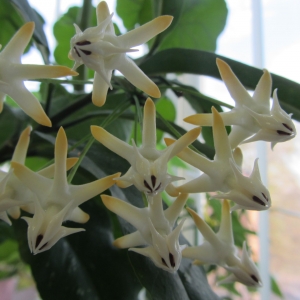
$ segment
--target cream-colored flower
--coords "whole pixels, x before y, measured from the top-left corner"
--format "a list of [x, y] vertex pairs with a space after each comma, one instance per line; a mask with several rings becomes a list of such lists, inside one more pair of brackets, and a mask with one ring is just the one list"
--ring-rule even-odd
[[5, 95], [9, 95], [22, 109], [30, 117], [40, 124], [51, 127], [51, 122], [45, 113], [38, 99], [31, 93], [27, 89], [24, 84], [24, 81], [31, 79], [50, 78], [54, 78], [71, 75], [78, 75], [78, 73], [64, 66], [55, 66], [35, 65], [29, 64], [24, 66], [21, 62], [21, 57], [32, 36], [35, 27], [34, 22], [28, 22], [20, 28], [3, 50], [0, 53], [0, 112], [2, 112]]
[[[29, 203], [34, 201], [35, 195], [14, 175], [12, 167], [8, 172], [0, 171], [0, 218], [11, 226], [11, 222], [7, 215], [7, 212], [12, 218], [17, 219], [20, 215], [20, 206], [25, 210], [31, 213], [34, 213], [34, 209]], [[13, 156], [11, 161], [24, 165], [29, 143], [30, 139], [31, 126], [28, 126], [21, 134], [17, 144], [15, 148]], [[39, 171], [38, 174], [49, 178], [53, 177], [54, 173], [54, 165], [52, 165]], [[68, 158], [66, 164], [67, 171], [77, 162], [78, 158]]]
[[[235, 75], [227, 63], [220, 59], [217, 59], [217, 64], [222, 78], [231, 96], [235, 102], [235, 106], [231, 111], [221, 113], [225, 125], [233, 125], [232, 130], [229, 136], [230, 146], [234, 148], [241, 144], [261, 140], [271, 142], [272, 150], [277, 142], [283, 142], [294, 138], [296, 134], [296, 128], [290, 116], [280, 106], [277, 95], [277, 89], [274, 90], [273, 97], [273, 104], [270, 110], [270, 98], [272, 83], [271, 77], [269, 72], [265, 70], [256, 88], [252, 98]], [[211, 114], [196, 114], [183, 119], [187, 122], [195, 125], [206, 126], [211, 126], [213, 118]]]
[[[213, 132], [214, 144], [216, 153], [213, 161], [212, 161], [197, 153], [187, 148], [177, 155], [180, 158], [203, 172], [200, 176], [178, 187], [177, 191], [183, 193], [218, 192], [222, 193], [213, 197], [218, 198], [227, 198], [237, 203], [232, 209], [237, 209], [241, 208], [253, 210], [265, 210], [271, 207], [271, 198], [268, 190], [263, 184], [261, 180], [258, 165], [258, 160], [255, 161], [254, 167], [251, 176], [247, 177], [242, 174], [240, 169], [242, 161], [242, 155], [241, 150], [237, 148], [232, 152], [226, 130], [221, 116], [213, 106], [212, 110], [213, 114]], [[170, 139], [165, 139], [167, 146], [171, 145], [175, 141]]]
[[116, 182], [112, 179], [120, 175], [118, 173], [95, 181], [87, 184], [77, 186], [68, 184], [66, 173], [66, 160], [68, 145], [66, 135], [62, 127], [60, 128], [57, 135], [55, 146], [55, 162], [54, 179], [49, 179], [34, 172], [19, 163], [13, 162], [11, 164], [15, 174], [36, 196], [34, 218], [24, 217], [29, 226], [28, 229], [28, 241], [30, 250], [35, 254], [42, 252], [50, 248], [61, 238], [67, 235], [85, 230], [81, 228], [68, 228], [61, 225], [64, 221], [69, 220], [80, 223], [84, 223], [88, 221], [89, 215], [82, 211], [78, 206], [93, 197], [99, 194], [110, 187]]
[[110, 14], [106, 1], [101, 1], [97, 7], [97, 26], [89, 28], [82, 32], [79, 27], [75, 24], [76, 34], [71, 40], [71, 49], [69, 53], [69, 58], [75, 61], [74, 69], [83, 64], [95, 71], [92, 99], [93, 103], [97, 106], [101, 106], [105, 103], [108, 88], [112, 89], [111, 82], [112, 70], [118, 70], [135, 86], [151, 96], [157, 98], [161, 95], [159, 89], [153, 81], [148, 78], [143, 72], [126, 54], [128, 52], [138, 51], [130, 48], [143, 44], [167, 28], [172, 23], [173, 16], [161, 16], [123, 35], [116, 36], [113, 24], [111, 20], [113, 14]]
[[124, 176], [116, 179], [119, 187], [127, 187], [133, 184], [139, 190], [148, 195], [152, 196], [164, 191], [167, 186], [172, 182], [183, 178], [180, 178], [167, 173], [167, 164], [169, 160], [195, 140], [200, 133], [200, 129], [198, 128], [189, 131], [171, 146], [161, 151], [156, 149], [156, 114], [154, 102], [149, 97], [145, 103], [144, 112], [142, 142], [142, 146], [138, 149], [134, 142], [132, 146], [115, 137], [100, 127], [96, 126], [91, 126], [91, 132], [95, 139], [96, 139], [109, 149], [125, 159], [132, 165]]
[[[148, 207], [142, 208], [138, 208], [126, 202], [116, 198], [105, 195], [101, 196], [103, 202], [107, 208], [121, 217], [134, 226], [138, 230], [114, 241], [114, 245], [119, 248], [129, 248], [129, 250], [141, 254], [150, 258], [156, 266], [172, 273], [176, 272], [180, 265], [182, 255], [181, 252], [185, 245], [180, 245], [178, 240], [184, 221], [181, 221], [173, 231], [174, 225], [179, 215], [187, 200], [188, 194], [183, 194], [179, 195], [172, 205], [164, 211], [163, 208], [161, 194], [159, 194], [149, 199]], [[138, 246], [147, 246], [144, 248], [132, 248]]]
[[243, 245], [242, 257], [240, 259], [237, 255], [232, 230], [232, 225], [230, 211], [230, 206], [228, 201], [224, 200], [222, 208], [222, 218], [219, 231], [215, 234], [213, 231], [197, 213], [191, 209], [187, 208], [187, 209], [191, 214], [197, 227], [202, 234], [205, 240], [203, 244], [199, 246], [189, 247], [185, 248], [182, 252], [183, 257], [195, 259], [195, 264], [209, 264], [218, 265], [223, 267], [232, 273], [229, 277], [218, 283], [221, 284], [229, 283], [237, 281], [243, 283], [244, 285], [258, 287], [262, 286], [262, 282], [257, 268], [249, 254], [246, 247], [246, 241]]

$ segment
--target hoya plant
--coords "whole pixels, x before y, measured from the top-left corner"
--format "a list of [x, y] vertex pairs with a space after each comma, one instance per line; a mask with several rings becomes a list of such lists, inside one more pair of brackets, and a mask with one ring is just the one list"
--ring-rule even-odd
[[[2, 278], [11, 276], [28, 266], [42, 299], [136, 299], [143, 290], [146, 299], [219, 299], [207, 282], [207, 274], [221, 268], [226, 276], [219, 280], [219, 285], [236, 294], [235, 283], [243, 284], [252, 291], [263, 285], [257, 266], [252, 257], [246, 235], [255, 233], [248, 230], [239, 222], [239, 216], [247, 210], [267, 210], [272, 206], [271, 195], [262, 182], [257, 160], [253, 161], [253, 170], [250, 176], [243, 174], [243, 154], [240, 145], [260, 140], [270, 143], [272, 148], [278, 143], [286, 142], [295, 137], [296, 131], [292, 118], [299, 120], [300, 85], [265, 71], [214, 54], [217, 38], [225, 26], [227, 11], [225, 0], [201, 1], [183, 1], [179, 0], [145, 1], [117, 0], [115, 13], [110, 11], [106, 2], [101, 0], [95, 8], [89, 0], [84, 0], [81, 7], [72, 7], [56, 21], [53, 30], [58, 46], [50, 50], [43, 28], [43, 18], [25, 1], [1, 0], [0, 55], [0, 163], [0, 257], [2, 265], [8, 267], [0, 274]], [[168, 74], [191, 74], [204, 75], [222, 79], [235, 103], [234, 107], [205, 95]], [[196, 213], [192, 194], [207, 193], [207, 202], [219, 227], [214, 228]], [[185, 116], [184, 121], [196, 126], [188, 132], [175, 122], [177, 100], [184, 98], [196, 112], [192, 116]], [[186, 240], [182, 234], [187, 218], [205, 239], [201, 245]], [[44, 65], [22, 64], [22, 55], [35, 46], [44, 60]], [[189, 181], [177, 176], [177, 170], [189, 167], [202, 172]], [[41, 83], [35, 93], [27, 89], [24, 82], [31, 80]], [[120, 29], [115, 22], [116, 14], [124, 23]], [[274, 290], [280, 297], [280, 291], [274, 282]], [[131, 55], [142, 52], [136, 59]], [[248, 90], [255, 90], [251, 97]], [[199, 139], [202, 133], [204, 143]]]

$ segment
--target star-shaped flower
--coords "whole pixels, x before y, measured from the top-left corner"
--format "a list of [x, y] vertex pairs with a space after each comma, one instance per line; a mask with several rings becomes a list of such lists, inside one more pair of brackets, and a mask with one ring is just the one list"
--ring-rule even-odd
[[[187, 148], [177, 155], [180, 158], [203, 172], [200, 176], [178, 187], [176, 191], [184, 193], [216, 192], [218, 191], [223, 193], [214, 196], [214, 198], [227, 198], [237, 203], [232, 209], [237, 209], [241, 208], [253, 210], [267, 210], [271, 205], [271, 199], [268, 191], [261, 181], [258, 165], [258, 160], [255, 161], [254, 167], [250, 177], [243, 176], [240, 170], [242, 159], [242, 154], [240, 148], [236, 148], [234, 152], [232, 152], [226, 130], [221, 116], [213, 106], [212, 110], [213, 118], [213, 135], [216, 154], [213, 161], [212, 161], [197, 153]], [[165, 139], [168, 146], [175, 142], [171, 139]]]
[[[34, 207], [27, 203], [33, 202], [35, 195], [14, 175], [12, 167], [8, 172], [0, 171], [0, 218], [11, 226], [11, 222], [7, 215], [8, 214], [15, 219], [19, 218], [20, 214], [20, 206], [25, 210], [31, 213], [34, 213]], [[11, 161], [24, 165], [30, 139], [31, 126], [29, 126], [25, 129], [24, 129], [20, 136], [17, 144], [15, 148], [13, 156]], [[49, 178], [53, 177], [54, 173], [54, 165], [52, 165], [39, 171], [38, 174]], [[77, 162], [78, 158], [68, 158], [66, 164], [67, 171]]]
[[51, 127], [51, 122], [45, 113], [38, 99], [31, 93], [27, 89], [24, 84], [24, 80], [46, 78], [54, 78], [71, 75], [79, 75], [75, 71], [63, 66], [55, 66], [35, 65], [29, 64], [24, 66], [21, 62], [21, 57], [32, 36], [35, 27], [34, 22], [28, 22], [20, 28], [3, 50], [0, 53], [0, 112], [2, 112], [5, 95], [9, 95], [22, 109], [30, 117], [40, 124]]
[[87, 184], [77, 186], [68, 184], [66, 174], [66, 160], [68, 145], [66, 135], [62, 127], [58, 130], [55, 146], [55, 166], [54, 179], [49, 179], [34, 172], [19, 163], [13, 162], [12, 165], [16, 176], [36, 195], [34, 218], [23, 217], [29, 225], [28, 230], [28, 241], [30, 250], [35, 254], [42, 252], [50, 248], [61, 238], [70, 234], [85, 230], [81, 228], [69, 228], [62, 226], [63, 222], [69, 220], [80, 223], [84, 223], [88, 221], [89, 215], [82, 211], [78, 206], [84, 202], [97, 195], [112, 186], [116, 182], [112, 179], [120, 175], [118, 173], [95, 181]]
[[113, 14], [110, 14], [106, 1], [101, 1], [97, 7], [97, 27], [88, 28], [83, 33], [75, 23], [76, 34], [71, 40], [71, 49], [69, 53], [69, 58], [75, 61], [74, 69], [83, 64], [95, 71], [92, 99], [93, 103], [97, 106], [101, 106], [105, 103], [108, 88], [113, 89], [110, 82], [113, 70], [118, 70], [135, 86], [151, 96], [157, 98], [161, 95], [159, 89], [154, 82], [147, 77], [143, 72], [126, 54], [126, 52], [132, 52], [137, 50], [130, 48], [143, 44], [167, 28], [172, 23], [173, 16], [161, 16], [123, 35], [116, 36], [113, 24], [111, 20]]
[[246, 242], [244, 242], [242, 256], [240, 259], [236, 254], [236, 248], [234, 244], [234, 240], [232, 230], [232, 225], [230, 213], [230, 206], [228, 201], [224, 200], [222, 208], [222, 219], [218, 233], [214, 233], [213, 231], [197, 213], [188, 207], [187, 209], [192, 216], [197, 227], [205, 239], [204, 243], [199, 246], [189, 247], [185, 248], [182, 252], [183, 257], [194, 259], [196, 264], [212, 264], [221, 266], [232, 273], [229, 277], [218, 283], [221, 284], [229, 283], [237, 281], [242, 283], [247, 286], [259, 287], [263, 285], [257, 268], [249, 255], [246, 246]]
[[[269, 72], [265, 70], [256, 88], [252, 98], [235, 75], [227, 63], [220, 59], [217, 59], [217, 64], [222, 78], [231, 96], [235, 102], [235, 106], [231, 111], [221, 113], [225, 125], [233, 125], [229, 138], [231, 147], [234, 148], [241, 144], [261, 140], [271, 142], [272, 150], [277, 142], [283, 142], [294, 138], [296, 134], [296, 128], [290, 116], [280, 106], [277, 95], [277, 90], [275, 89], [273, 95], [273, 104], [270, 110], [270, 98], [272, 83], [271, 77]], [[212, 114], [196, 114], [183, 119], [187, 122], [195, 125], [206, 126], [212, 126]]]
[[[121, 217], [134, 226], [138, 230], [114, 241], [114, 245], [119, 248], [129, 248], [129, 250], [141, 254], [150, 258], [156, 266], [172, 273], [176, 272], [180, 265], [181, 259], [181, 252], [185, 245], [180, 245], [178, 240], [184, 221], [181, 221], [177, 227], [173, 230], [174, 224], [186, 202], [189, 194], [183, 194], [179, 195], [172, 205], [164, 211], [163, 208], [161, 194], [159, 194], [150, 199], [148, 207], [142, 208], [138, 208], [126, 202], [116, 198], [105, 195], [101, 196], [103, 202], [107, 208]], [[145, 248], [132, 248], [139, 246], [145, 246]]]
[[169, 160], [195, 140], [200, 133], [200, 129], [198, 128], [191, 130], [184, 135], [173, 145], [161, 151], [156, 149], [156, 114], [154, 102], [149, 97], [145, 103], [144, 112], [142, 139], [142, 145], [139, 149], [132, 140], [132, 146], [115, 137], [106, 131], [101, 127], [95, 126], [91, 126], [91, 132], [95, 139], [96, 139], [109, 149], [125, 159], [131, 164], [131, 166], [125, 175], [117, 179], [116, 178], [118, 186], [123, 187], [127, 187], [133, 184], [137, 187], [137, 189], [151, 196], [164, 191], [168, 184], [181, 178], [171, 175], [167, 173], [167, 164]]

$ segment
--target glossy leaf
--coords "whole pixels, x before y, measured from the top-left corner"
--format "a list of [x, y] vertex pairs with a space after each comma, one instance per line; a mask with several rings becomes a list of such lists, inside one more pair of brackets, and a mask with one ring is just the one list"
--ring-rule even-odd
[[[3, 130], [0, 130], [0, 149], [2, 148], [5, 143], [13, 137], [16, 132], [18, 128], [18, 124], [19, 122], [13, 113], [10, 107], [9, 107], [5, 105], [3, 110], [0, 116], [0, 128]], [[5, 128], [5, 130], [2, 129]]]
[[127, 31], [134, 29], [137, 24], [141, 25], [153, 19], [153, 17], [152, 0], [119, 0], [117, 1], [116, 10], [117, 14], [119, 15], [123, 22], [124, 27], [128, 30]]
[[221, 33], [225, 26], [227, 15], [227, 8], [224, 0], [213, 0], [199, 1], [189, 0], [186, 1], [179, 19], [176, 26], [162, 42], [159, 48], [161, 50], [178, 47], [184, 48], [205, 50], [210, 51], [215, 51], [216, 47], [216, 40], [219, 34]]

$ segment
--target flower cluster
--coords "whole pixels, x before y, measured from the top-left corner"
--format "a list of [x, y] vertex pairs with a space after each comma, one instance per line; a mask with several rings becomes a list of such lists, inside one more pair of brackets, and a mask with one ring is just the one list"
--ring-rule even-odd
[[[271, 208], [271, 195], [261, 180], [257, 159], [250, 177], [244, 176], [242, 172], [242, 152], [238, 145], [259, 140], [270, 141], [273, 148], [276, 143], [286, 141], [294, 137], [296, 130], [290, 116], [281, 109], [275, 89], [273, 96], [273, 104], [270, 110], [271, 77], [266, 69], [252, 97], [248, 93], [225, 62], [217, 58], [217, 64], [222, 78], [236, 104], [232, 111], [219, 113], [213, 106], [211, 114], [199, 114], [188, 117], [184, 120], [195, 125], [212, 126], [216, 153], [213, 161], [190, 149], [189, 145], [197, 139], [201, 131], [200, 126], [192, 129], [176, 140], [165, 138], [167, 147], [163, 150], [157, 150], [155, 103], [149, 98], [145, 102], [143, 113], [142, 144], [138, 147], [133, 139], [131, 145], [117, 138], [103, 128], [95, 125], [91, 126], [91, 133], [96, 140], [128, 162], [131, 166], [123, 176], [119, 173], [82, 185], [71, 185], [67, 180], [67, 171], [77, 163], [77, 158], [67, 158], [68, 142], [63, 127], [58, 130], [55, 144], [54, 164], [36, 173], [24, 166], [32, 128], [28, 126], [21, 134], [12, 157], [10, 171], [0, 171], [0, 218], [11, 225], [9, 217], [16, 218], [20, 217], [20, 207], [33, 216], [22, 217], [28, 224], [28, 243], [31, 253], [37, 254], [53, 247], [59, 239], [85, 229], [62, 226], [68, 220], [79, 223], [86, 223], [90, 217], [78, 206], [99, 194], [115, 184], [122, 189], [133, 185], [147, 197], [147, 206], [141, 209], [115, 197], [101, 195], [102, 201], [107, 208], [134, 226], [136, 231], [115, 240], [114, 245], [119, 248], [125, 248], [150, 258], [157, 267], [172, 273], [178, 270], [182, 257], [193, 259], [196, 263], [220, 265], [232, 274], [221, 283], [239, 282], [254, 287], [262, 285], [259, 273], [244, 244], [241, 258], [237, 257], [232, 230], [230, 210], [243, 209], [262, 211]], [[112, 88], [111, 79], [113, 70], [118, 70], [135, 86], [152, 97], [159, 98], [161, 94], [157, 85], [125, 54], [136, 50], [131, 48], [144, 43], [166, 29], [172, 22], [172, 16], [161, 16], [121, 36], [116, 36], [107, 3], [103, 1], [97, 7], [97, 26], [83, 31], [74, 23], [76, 33], [72, 39], [69, 57], [75, 61], [74, 69], [83, 64], [95, 71], [92, 100], [96, 106], [104, 106], [108, 88]], [[33, 33], [34, 23], [28, 22], [18, 31], [0, 54], [0, 110], [6, 94], [12, 97], [29, 116], [42, 125], [51, 127], [51, 122], [39, 102], [24, 86], [24, 79], [53, 78], [78, 74], [66, 67], [54, 66], [21, 65], [21, 56]], [[201, 246], [179, 245], [179, 236], [185, 220], [176, 224], [190, 193], [214, 192], [214, 198], [223, 199], [222, 219], [219, 231], [215, 233], [192, 209], [187, 209], [205, 240]], [[168, 173], [168, 163], [174, 155], [203, 172], [200, 176], [176, 187], [173, 182], [184, 179]], [[164, 210], [162, 195], [164, 191], [176, 198], [171, 206]], [[227, 136], [225, 125], [232, 125], [232, 132]], [[231, 209], [228, 199], [236, 204]]]

